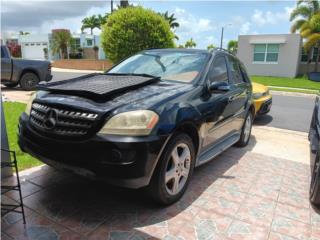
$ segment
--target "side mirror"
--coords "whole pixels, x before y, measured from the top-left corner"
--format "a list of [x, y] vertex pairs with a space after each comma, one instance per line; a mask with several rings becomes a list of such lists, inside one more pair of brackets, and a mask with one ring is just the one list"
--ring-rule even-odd
[[226, 92], [230, 90], [230, 85], [226, 82], [213, 82], [211, 83], [210, 83], [209, 87], [209, 91], [212, 92]]

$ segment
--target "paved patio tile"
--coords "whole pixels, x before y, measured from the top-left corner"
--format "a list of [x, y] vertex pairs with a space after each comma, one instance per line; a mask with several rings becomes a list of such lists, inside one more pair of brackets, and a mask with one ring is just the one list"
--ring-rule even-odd
[[273, 217], [273, 213], [271, 212], [269, 212], [257, 207], [256, 208], [251, 206], [245, 205], [243, 205], [236, 214], [235, 217], [236, 218], [243, 221], [253, 224], [255, 226], [257, 226], [269, 228], [271, 225]]
[[298, 194], [292, 193], [288, 193], [280, 192], [278, 200], [278, 202], [285, 204], [287, 204], [295, 207], [299, 207], [308, 208], [310, 207], [309, 198], [303, 198], [296, 195]]
[[307, 224], [310, 224], [310, 209], [308, 208], [298, 207], [287, 205], [288, 204], [277, 203], [275, 214], [289, 218], [295, 220], [300, 221]]
[[280, 233], [270, 232], [268, 240], [297, 240], [299, 239], [295, 238], [281, 234]]
[[4, 232], [15, 239], [19, 240], [23, 240], [28, 239], [28, 240], [41, 239], [51, 239], [49, 240], [61, 239], [80, 240], [82, 236], [77, 233], [71, 231], [61, 226], [56, 224], [48, 219], [36, 213], [29, 215], [26, 220], [27, 222], [25, 228], [21, 221], [14, 224]]
[[[24, 199], [27, 217], [27, 228], [23, 229], [21, 214], [10, 214], [2, 219], [2, 239], [9, 239], [13, 237], [17, 239], [88, 239], [98, 240], [103, 239], [128, 239], [132, 240], [149, 239], [183, 240], [190, 239], [215, 239], [232, 240], [251, 239], [288, 240], [320, 240], [320, 215], [309, 204], [308, 193], [310, 174], [309, 166], [302, 164], [259, 154], [236, 148], [232, 148], [219, 157], [195, 170], [193, 178], [190, 182], [189, 188], [181, 200], [171, 206], [163, 207], [158, 206], [148, 200], [142, 191], [127, 190], [92, 181], [56, 171], [49, 167], [43, 167], [40, 171], [22, 177]], [[4, 196], [3, 200], [13, 201], [14, 195]], [[15, 181], [11, 178], [4, 181]]]
[[227, 235], [228, 238], [236, 240], [261, 240], [268, 239], [268, 228], [259, 227], [242, 221], [240, 221], [234, 220], [228, 230]]
[[310, 225], [297, 221], [287, 218], [279, 216], [276, 215], [273, 220], [271, 229], [275, 232], [281, 233], [301, 240], [307, 240], [310, 238], [311, 234], [311, 229]]

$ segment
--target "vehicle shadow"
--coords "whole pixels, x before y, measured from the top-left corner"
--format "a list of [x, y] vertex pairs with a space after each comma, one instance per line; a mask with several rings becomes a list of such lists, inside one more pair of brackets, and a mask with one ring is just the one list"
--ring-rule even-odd
[[254, 123], [253, 123], [254, 125], [263, 126], [269, 124], [271, 121], [272, 123], [273, 117], [270, 115], [261, 115], [263, 116], [258, 116], [254, 119]]
[[[191, 212], [193, 208], [202, 204], [202, 196], [205, 191], [228, 179], [238, 177], [231, 173], [237, 166], [242, 157], [256, 145], [256, 139], [252, 135], [249, 145], [244, 148], [240, 148], [232, 147], [211, 161], [195, 169], [194, 173], [189, 186], [184, 196], [177, 203], [166, 207], [157, 205], [148, 199], [145, 193], [145, 189], [132, 190], [111, 186], [101, 182], [93, 181], [65, 173], [59, 172], [47, 167], [46, 173], [39, 176], [29, 176], [28, 181], [45, 188], [25, 198], [24, 202], [27, 207], [61, 225], [78, 232], [89, 238], [96, 239], [101, 239], [120, 234], [125, 234], [143, 239], [162, 239], [167, 232], [166, 228], [180, 223], [176, 222], [172, 223], [170, 220], [181, 213]], [[187, 220], [183, 220], [182, 229]]]

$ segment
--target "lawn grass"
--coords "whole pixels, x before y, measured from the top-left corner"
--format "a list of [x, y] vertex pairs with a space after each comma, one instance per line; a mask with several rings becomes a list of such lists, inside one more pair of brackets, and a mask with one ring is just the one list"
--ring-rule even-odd
[[42, 163], [34, 158], [27, 154], [22, 152], [19, 147], [17, 141], [17, 129], [18, 121], [19, 117], [24, 110], [25, 110], [26, 104], [13, 102], [4, 102], [4, 109], [5, 119], [8, 137], [9, 145], [10, 150], [14, 150], [16, 153], [18, 163], [18, 167], [19, 171], [32, 167], [37, 166], [42, 164]]
[[251, 76], [251, 80], [254, 82], [263, 84], [269, 86], [274, 86], [292, 88], [298, 88], [316, 90], [320, 90], [320, 82], [316, 82], [306, 79], [308, 78], [303, 77], [293, 78], [277, 77], [257, 76]]

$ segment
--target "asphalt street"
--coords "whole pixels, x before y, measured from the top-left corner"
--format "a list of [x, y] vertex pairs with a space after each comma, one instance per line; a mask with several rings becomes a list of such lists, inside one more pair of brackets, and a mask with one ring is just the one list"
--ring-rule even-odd
[[[304, 96], [291, 96], [283, 95], [275, 93], [273, 96], [273, 104], [271, 110], [267, 115], [259, 117], [255, 120], [255, 125], [259, 125], [268, 126], [285, 129], [293, 130], [297, 131], [308, 132], [313, 110], [314, 102], [314, 97]], [[53, 80], [56, 81], [78, 77], [86, 73], [57, 72], [53, 72]]]

